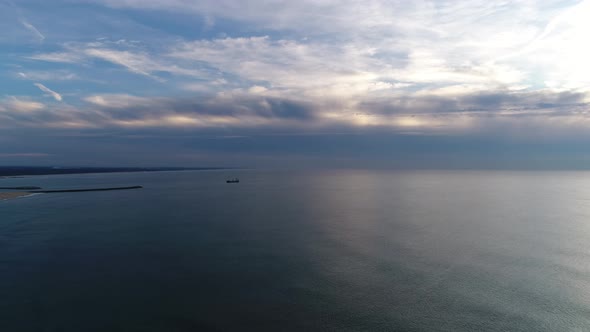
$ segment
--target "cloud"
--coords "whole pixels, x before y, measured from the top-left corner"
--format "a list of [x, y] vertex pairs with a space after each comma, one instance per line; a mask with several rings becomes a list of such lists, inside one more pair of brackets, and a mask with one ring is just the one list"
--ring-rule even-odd
[[4, 112], [13, 113], [18, 113], [25, 112], [25, 113], [38, 111], [44, 109], [45, 105], [41, 103], [34, 101], [26, 99], [19, 98], [12, 96], [0, 101], [0, 111]]
[[21, 19], [20, 22], [23, 26], [33, 34], [39, 41], [43, 41], [45, 38], [45, 37], [37, 28], [27, 21], [23, 19]]
[[163, 82], [166, 81], [157, 75], [163, 72], [181, 76], [202, 78], [207, 76], [206, 72], [194, 66], [190, 67], [184, 67], [180, 66], [175, 62], [169, 60], [162, 56], [151, 54], [143, 50], [134, 43], [123, 40], [114, 41], [104, 40], [93, 41], [95, 42], [83, 43], [71, 43], [65, 44], [63, 52], [42, 53], [26, 57], [33, 60], [52, 62], [84, 64], [94, 60], [105, 61], [124, 68], [133, 73], [149, 77], [158, 81]]
[[[300, 3], [285, 1], [255, 1], [247, 3], [229, 0], [217, 5], [208, 1], [192, 2], [188, 1], [128, 0], [124, 1], [94, 1], [110, 7], [190, 13], [199, 15], [210, 20], [217, 17], [230, 20], [237, 27], [255, 25], [255, 30], [266, 32], [256, 35], [194, 40], [173, 37], [158, 45], [104, 39], [85, 43], [65, 43], [63, 51], [36, 54], [28, 58], [53, 62], [95, 64], [91, 62], [104, 61], [122, 67], [130, 72], [151, 78], [159, 82], [171, 82], [170, 74], [176, 79], [198, 79], [198, 82], [178, 82], [184, 89], [199, 92], [221, 91], [228, 88], [259, 86], [266, 88], [265, 94], [279, 97], [295, 95], [310, 98], [346, 98], [355, 104], [354, 96], [380, 95], [420, 90], [425, 94], [442, 93], [459, 86], [466, 89], [483, 91], [525, 88], [580, 89], [588, 84], [582, 59], [588, 54], [575, 55], [573, 48], [584, 44], [577, 31], [584, 31], [584, 20], [577, 19], [565, 24], [555, 18], [572, 11], [555, 1], [542, 6], [534, 2], [501, 3], [475, 2], [424, 2], [416, 5], [403, 1], [304, 1]], [[558, 35], [570, 51], [567, 55], [578, 64], [575, 70], [568, 62], [556, 61], [556, 57], [564, 55], [544, 42], [552, 35]], [[505, 55], [516, 52], [537, 39], [541, 40], [538, 56], [532, 62], [525, 53], [511, 58]], [[206, 83], [223, 78], [233, 84], [214, 87]], [[552, 26], [550, 34], [544, 33], [548, 25]]]
[[[589, 1], [566, 3], [559, 1], [518, 1], [510, 3], [482, 1], [425, 1], [418, 3], [384, 0], [362, 1], [357, 0], [335, 1], [251, 1], [247, 2], [231, 0], [216, 3], [209, 1], [193, 1], [129, 0], [125, 1], [97, 0], [97, 3], [116, 8], [131, 8], [139, 10], [163, 10], [176, 13], [191, 13], [210, 18], [223, 18], [238, 26], [245, 26], [257, 31], [267, 31], [272, 38], [262, 39], [259, 35], [210, 41], [204, 40], [189, 42], [175, 51], [174, 55], [187, 59], [206, 61], [222, 71], [230, 70], [253, 80], [267, 78], [263, 71], [270, 67], [282, 84], [288, 78], [294, 79], [298, 75], [287, 75], [291, 72], [301, 73], [301, 68], [320, 70], [316, 76], [346, 83], [335, 89], [322, 89], [322, 93], [364, 88], [339, 75], [327, 75], [333, 67], [349, 65], [353, 70], [360, 70], [394, 83], [453, 84], [461, 83], [478, 84], [485, 88], [518, 85], [549, 85], [556, 88], [585, 87], [588, 82], [583, 60], [588, 58], [588, 48], [583, 47], [587, 24], [585, 19], [590, 11]], [[562, 44], [570, 61], [558, 61], [564, 54], [561, 47], [555, 47], [555, 43]], [[522, 50], [527, 48], [536, 52], [534, 61]], [[281, 61], [291, 65], [279, 70]], [[264, 56], [276, 52], [275, 59]]]
[[[573, 137], [588, 139], [590, 90], [590, 48], [586, 42], [590, 1], [475, 1], [325, 0], [321, 1], [251, 0], [192, 1], [178, 0], [57, 0], [69, 5], [70, 15], [91, 18], [89, 23], [72, 30], [73, 20], [61, 20], [43, 25], [59, 42], [23, 47], [5, 56], [11, 78], [47, 83], [77, 79], [75, 88], [68, 82], [59, 82], [76, 92], [67, 102], [42, 104], [33, 97], [6, 97], [0, 101], [0, 126], [41, 132], [75, 129], [107, 136], [112, 132], [139, 137], [147, 133], [165, 139], [183, 134], [238, 137], [245, 143], [250, 137], [362, 135], [367, 142], [390, 137], [419, 141], [424, 137], [461, 137], [465, 141], [487, 135], [498, 140]], [[13, 39], [27, 40], [27, 33], [15, 19], [3, 26], [17, 27]], [[37, 82], [36, 86], [57, 100], [62, 96]], [[43, 14], [30, 6], [31, 19], [43, 21]], [[260, 147], [274, 146], [276, 140], [261, 141]], [[437, 148], [437, 139], [430, 140], [432, 151]], [[157, 14], [162, 20], [143, 19]], [[351, 141], [334, 139], [344, 145]], [[24, 89], [16, 94], [30, 93]]]
[[67, 63], [79, 63], [83, 61], [83, 59], [80, 55], [73, 52], [53, 52], [51, 53], [45, 53], [26, 56], [26, 58], [34, 60], [44, 61], [48, 62]]
[[[323, 94], [330, 93], [339, 94], [338, 90], [330, 88], [343, 83], [348, 86], [360, 85], [364, 87], [377, 79], [378, 75], [371, 73], [371, 67], [372, 61], [369, 52], [345, 45], [337, 45], [317, 44], [292, 40], [274, 40], [267, 36], [244, 38], [229, 38], [195, 41], [178, 44], [168, 55], [174, 59], [194, 62], [205, 63], [221, 72], [236, 76], [248, 82], [262, 82], [276, 89], [290, 89], [302, 93], [304, 89], [311, 93], [315, 90], [321, 89]], [[350, 95], [350, 90], [345, 93]]]
[[89, 103], [105, 108], [110, 108], [119, 109], [148, 105], [153, 103], [155, 99], [153, 99], [124, 94], [106, 94], [104, 95], [96, 95], [85, 97], [84, 100]]
[[70, 71], [64, 70], [57, 70], [53, 71], [21, 71], [14, 74], [18, 78], [34, 81], [63, 81], [76, 80], [80, 79], [78, 75]]
[[149, 98], [122, 94], [117, 95], [95, 95], [86, 97], [85, 101], [97, 107], [98, 112], [104, 116], [106, 125], [113, 125], [127, 127], [174, 127], [178, 126], [202, 128], [271, 126], [276, 125], [294, 125], [308, 123], [315, 117], [314, 106], [308, 103], [292, 100], [251, 96], [244, 94], [216, 97], [203, 100], [198, 100], [157, 97]]
[[126, 51], [120, 51], [96, 48], [84, 49], [83, 53], [88, 56], [104, 60], [122, 66], [135, 73], [147, 76], [151, 76], [150, 71], [155, 70], [154, 65], [147, 56], [141, 54], [137, 54]]
[[[417, 133], [431, 135], [460, 135], [493, 132], [502, 128], [507, 131], [517, 128], [537, 128], [535, 133], [525, 130], [514, 134], [534, 136], [540, 133], [563, 135], [582, 132], [590, 123], [588, 95], [581, 93], [526, 92], [478, 93], [449, 96], [401, 96], [397, 98], [367, 99], [344, 111], [340, 104], [329, 105], [324, 102], [309, 101], [261, 95], [247, 91], [235, 91], [234, 93], [205, 98], [144, 97], [122, 94], [91, 95], [84, 98], [87, 104], [58, 110], [53, 107], [44, 111], [44, 117], [39, 114], [27, 126], [118, 128], [147, 128], [160, 129], [182, 127], [203, 130], [218, 130], [224, 128], [240, 135], [245, 130], [258, 129], [260, 135], [266, 131], [281, 130], [291, 132], [355, 133], [359, 130], [382, 130], [394, 133]], [[18, 118], [21, 125], [25, 124], [28, 119]]]
[[34, 101], [20, 97], [21, 98], [12, 96], [0, 101], [0, 127], [4, 130], [17, 130], [29, 128], [34, 130], [34, 132], [42, 132], [42, 130], [47, 128], [64, 129], [74, 128], [78, 129], [87, 128], [96, 128], [95, 123], [101, 122], [101, 115], [91, 110], [83, 110], [64, 103], [47, 105]]
[[42, 84], [40, 83], [34, 83], [34, 85], [40, 89], [42, 91], [46, 93], [52, 97], [57, 101], [62, 101], [62, 96], [58, 93], [48, 88]]

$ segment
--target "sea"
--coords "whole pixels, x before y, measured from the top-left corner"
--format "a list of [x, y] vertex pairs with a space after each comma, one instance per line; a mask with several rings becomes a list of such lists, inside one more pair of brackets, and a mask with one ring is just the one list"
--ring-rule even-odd
[[[590, 171], [553, 171], [309, 170], [302, 171], [260, 170], [191, 171], [35, 176], [0, 180], [3, 186], [29, 185], [52, 189], [142, 185], [143, 190], [42, 194], [0, 202], [0, 332], [56, 331], [531, 331], [590, 331]], [[239, 177], [239, 184], [226, 184], [226, 179]]]

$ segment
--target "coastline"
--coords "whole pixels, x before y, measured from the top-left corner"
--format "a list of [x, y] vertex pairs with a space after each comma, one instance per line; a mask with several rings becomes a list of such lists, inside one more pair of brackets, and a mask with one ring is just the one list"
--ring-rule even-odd
[[54, 193], [74, 193], [87, 192], [110, 191], [130, 190], [137, 189], [143, 189], [143, 186], [130, 186], [126, 187], [116, 187], [98, 188], [76, 189], [68, 189], [46, 190], [34, 190], [23, 192], [0, 192], [0, 201], [8, 200], [22, 197], [35, 195], [39, 194]]
[[132, 173], [155, 172], [182, 171], [199, 171], [222, 170], [230, 169], [232, 168], [214, 167], [196, 167], [192, 168], [176, 167], [67, 167], [25, 166], [0, 166], [0, 179], [21, 178], [32, 176], [47, 175], [59, 175], [82, 174], [120, 173]]
[[31, 193], [25, 192], [0, 192], [0, 201], [8, 200], [27, 196], [32, 195]]

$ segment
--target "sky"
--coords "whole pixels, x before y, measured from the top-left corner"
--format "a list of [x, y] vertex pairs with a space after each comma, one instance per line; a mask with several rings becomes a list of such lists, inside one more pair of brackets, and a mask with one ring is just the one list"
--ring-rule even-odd
[[587, 34], [590, 29], [590, 1], [518, 0], [513, 1], [257, 0], [0, 0], [0, 165], [304, 167], [590, 169], [590, 45]]

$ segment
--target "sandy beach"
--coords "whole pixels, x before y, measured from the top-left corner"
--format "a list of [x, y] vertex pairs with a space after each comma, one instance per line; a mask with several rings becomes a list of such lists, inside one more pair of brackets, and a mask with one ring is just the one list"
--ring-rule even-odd
[[22, 192], [0, 192], [0, 200], [5, 200], [12, 199], [25, 196], [30, 195], [30, 193]]

